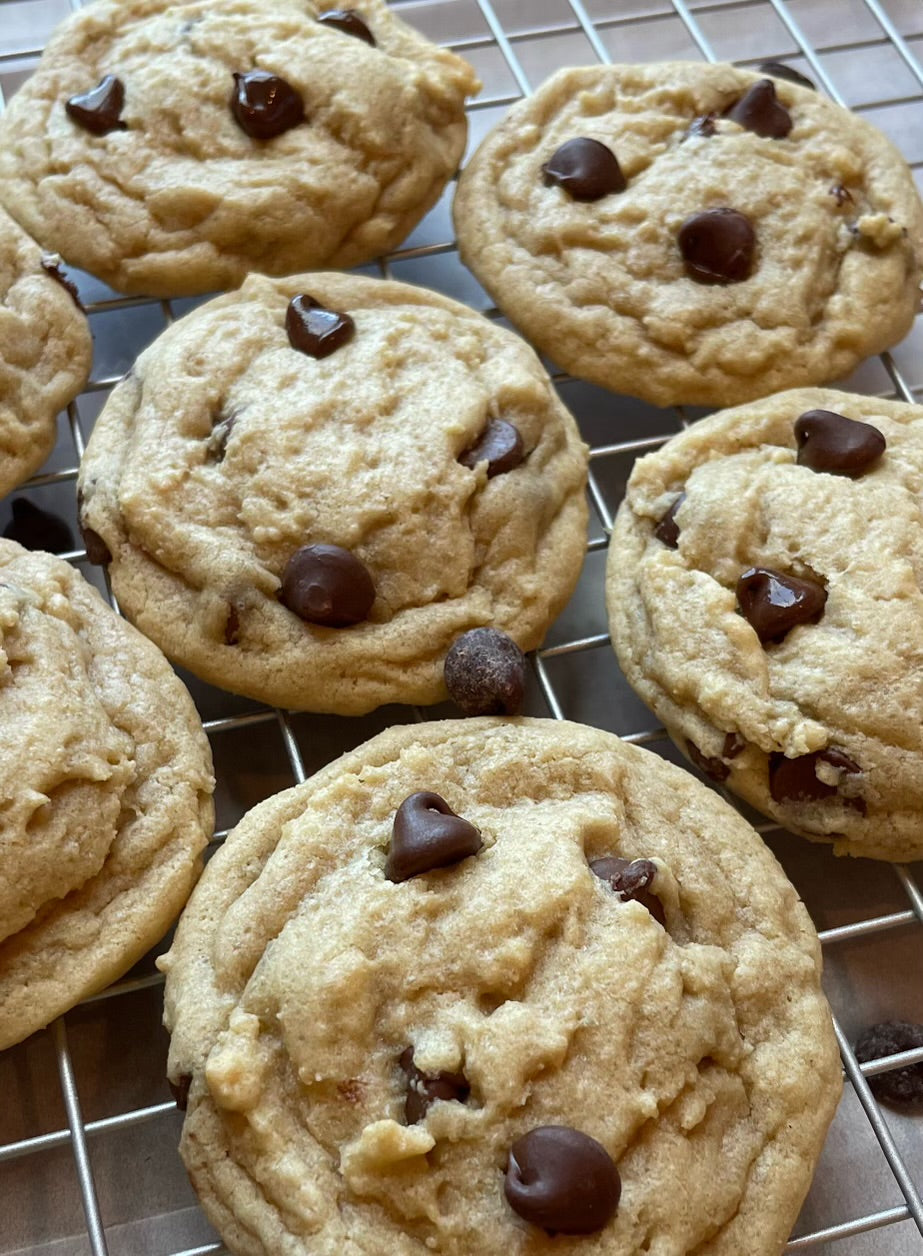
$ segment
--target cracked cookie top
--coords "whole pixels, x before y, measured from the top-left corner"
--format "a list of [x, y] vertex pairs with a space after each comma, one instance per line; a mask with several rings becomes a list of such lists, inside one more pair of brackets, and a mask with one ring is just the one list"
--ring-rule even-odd
[[923, 212], [910, 171], [894, 146], [874, 126], [806, 88], [728, 65], [664, 64], [563, 69], [518, 105], [480, 146], [460, 179], [454, 210], [461, 255], [503, 310], [544, 354], [575, 375], [658, 404], [728, 405], [796, 385], [822, 383], [846, 374], [860, 359], [893, 344], [908, 331], [918, 306], [923, 254]]
[[167, 930], [193, 885], [212, 823], [211, 755], [191, 700], [157, 649], [109, 608], [73, 567], [47, 554], [30, 553], [9, 540], [0, 540], [0, 713], [5, 731], [0, 779], [0, 1049], [21, 1040], [128, 969]]
[[523, 650], [535, 647], [577, 583], [586, 540], [586, 449], [534, 353], [518, 337], [447, 298], [405, 285], [352, 276], [313, 274], [275, 281], [252, 275], [240, 290], [202, 306], [161, 335], [113, 392], [93, 432], [80, 472], [81, 516], [91, 556], [106, 562], [123, 611], [174, 659], [214, 684], [283, 706], [355, 715], [386, 702], [433, 702], [445, 697], [443, 661], [455, 639], [484, 624], [508, 633]]
[[613, 532], [607, 574], [607, 597], [613, 643], [627, 678], [701, 770], [796, 832], [833, 843], [837, 852], [899, 860], [923, 856], [920, 815], [923, 804], [923, 607], [920, 514], [923, 485], [923, 408], [830, 390], [792, 390], [703, 419], [636, 464]]
[[188, 1100], [181, 1150], [208, 1215], [233, 1251], [468, 1256], [473, 1252], [632, 1254], [656, 1250], [716, 1256], [779, 1256], [806, 1190], [841, 1086], [830, 1016], [819, 985], [820, 950], [806, 911], [770, 852], [741, 817], [687, 773], [607, 733], [559, 721], [478, 719], [393, 728], [249, 813], [210, 863], [164, 960], [171, 1079]]
[[41, 242], [123, 292], [165, 296], [201, 293], [238, 284], [251, 269], [279, 275], [322, 266], [349, 267], [391, 250], [434, 203], [459, 162], [466, 136], [464, 101], [480, 84], [464, 60], [431, 44], [396, 18], [380, 0], [359, 0], [348, 10], [304, 0], [98, 0], [64, 22], [49, 42], [35, 75], [16, 93], [0, 122], [0, 197], [12, 215]]

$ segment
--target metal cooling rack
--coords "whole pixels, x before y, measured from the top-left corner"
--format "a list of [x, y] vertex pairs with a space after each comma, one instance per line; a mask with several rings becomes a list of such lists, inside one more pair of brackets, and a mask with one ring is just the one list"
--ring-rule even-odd
[[[122, 980], [0, 1058], [0, 1255], [9, 1256], [216, 1256], [224, 1251], [197, 1207], [175, 1151], [180, 1119], [164, 1085], [166, 1037], [159, 1025], [162, 981], [149, 956]], [[473, 61], [486, 86], [470, 109], [472, 147], [514, 101], [563, 64], [677, 58], [738, 61], [784, 60], [810, 75], [827, 94], [867, 115], [899, 144], [923, 187], [923, 0], [405, 0], [394, 5], [404, 19]], [[923, 1060], [923, 1049], [859, 1067], [849, 1045], [864, 1025], [884, 1019], [923, 1020], [923, 868], [841, 860], [752, 816], [802, 895], [819, 929], [848, 1084], [816, 1178], [787, 1251], [836, 1256], [908, 1256], [923, 1253], [923, 1121], [881, 1110], [865, 1079], [895, 1065]], [[553, 378], [591, 446], [590, 500], [594, 511], [586, 567], [575, 597], [535, 656], [526, 712], [595, 723], [678, 761], [678, 754], [622, 679], [609, 645], [601, 596], [602, 570], [612, 520], [634, 457], [662, 443], [695, 415], [652, 409], [556, 373]], [[218, 844], [244, 811], [390, 724], [451, 715], [453, 710], [391, 707], [354, 721], [268, 710], [185, 677], [202, 714], [217, 764]], [[120, 298], [88, 276], [77, 276], [96, 339], [92, 383], [68, 410], [53, 458], [19, 493], [75, 523], [74, 483], [85, 438], [109, 391], [144, 346], [196, 302]], [[366, 271], [437, 288], [499, 318], [484, 291], [458, 263], [449, 214], [451, 190], [398, 251]], [[49, 30], [82, 0], [0, 0], [0, 98], [10, 95], [33, 68]], [[901, 347], [861, 366], [844, 384], [855, 391], [913, 400], [923, 387], [919, 327]], [[63, 554], [111, 597], [98, 570], [87, 566], [82, 548]], [[9, 499], [0, 505], [0, 528], [10, 519]]]

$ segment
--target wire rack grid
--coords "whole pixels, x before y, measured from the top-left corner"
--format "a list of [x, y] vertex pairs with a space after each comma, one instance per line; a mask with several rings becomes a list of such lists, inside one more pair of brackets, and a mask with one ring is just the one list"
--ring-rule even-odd
[[[224, 1251], [197, 1208], [173, 1150], [180, 1119], [163, 1083], [165, 1039], [159, 1027], [161, 981], [149, 956], [125, 978], [0, 1058], [0, 1249], [3, 1256], [216, 1256]], [[834, 99], [860, 110], [897, 140], [920, 183], [923, 164], [923, 4], [918, 0], [404, 0], [393, 5], [409, 23], [473, 61], [486, 87], [470, 108], [472, 144], [546, 75], [563, 64], [676, 58], [786, 62], [807, 73]], [[811, 1193], [787, 1250], [833, 1256], [900, 1256], [923, 1252], [923, 1123], [881, 1111], [865, 1079], [890, 1067], [923, 1060], [923, 1049], [859, 1066], [849, 1044], [862, 1024], [881, 1019], [923, 1019], [923, 900], [919, 868], [839, 861], [751, 815], [785, 866], [818, 924], [848, 1085]], [[654, 410], [555, 372], [553, 378], [592, 448], [589, 491], [593, 512], [586, 566], [577, 595], [532, 661], [528, 713], [585, 720], [677, 760], [676, 752], [622, 680], [609, 645], [598, 594], [612, 520], [634, 459], [684, 427], [694, 414]], [[448, 709], [389, 708], [359, 720], [311, 717], [261, 707], [217, 692], [184, 675], [198, 705], [215, 754], [219, 824], [213, 848], [245, 810], [391, 723], [451, 715]], [[197, 302], [120, 298], [87, 276], [78, 277], [97, 343], [94, 373], [86, 391], [68, 409], [55, 454], [21, 492], [75, 521], [74, 483], [87, 432], [110, 390], [147, 342]], [[498, 318], [485, 293], [459, 264], [449, 218], [450, 192], [399, 250], [366, 271], [443, 290]], [[0, 104], [31, 71], [51, 27], [82, 0], [0, 0]], [[923, 386], [916, 331], [897, 350], [859, 368], [845, 384], [857, 391], [912, 401]], [[112, 599], [104, 578], [75, 547], [63, 554]], [[0, 504], [0, 525], [9, 517], [9, 502]]]

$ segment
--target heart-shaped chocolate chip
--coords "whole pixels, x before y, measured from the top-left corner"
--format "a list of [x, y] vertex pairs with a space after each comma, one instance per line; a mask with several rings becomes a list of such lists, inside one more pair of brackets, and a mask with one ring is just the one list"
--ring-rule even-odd
[[308, 294], [301, 294], [292, 298], [287, 309], [286, 318], [286, 329], [290, 345], [295, 349], [317, 359], [324, 359], [352, 339], [355, 332], [354, 320], [347, 314], [325, 308]]
[[442, 797], [433, 792], [422, 791], [410, 795], [400, 806], [395, 815], [390, 846], [385, 866], [385, 876], [393, 882], [401, 882], [426, 872], [452, 865], [478, 852], [482, 846], [480, 832], [474, 825], [456, 814]]
[[365, 620], [375, 600], [375, 588], [368, 570], [360, 560], [349, 551], [339, 546], [319, 544], [301, 547], [290, 557], [283, 572], [280, 599], [286, 607], [307, 622], [330, 627], [346, 627]]
[[733, 208], [723, 207], [705, 211], [687, 218], [679, 229], [678, 242], [688, 276], [698, 282], [708, 284], [726, 284], [745, 281], [752, 273], [755, 254], [756, 240], [754, 229], [748, 218]]
[[524, 653], [510, 636], [496, 629], [483, 627], [471, 630], [457, 638], [447, 653], [444, 666], [444, 680], [450, 696], [466, 715], [518, 714], [522, 708], [526, 677], [526, 665]]
[[602, 1230], [616, 1212], [621, 1192], [620, 1176], [614, 1162], [601, 1144], [581, 1131], [567, 1126], [550, 1125], [534, 1128], [518, 1139], [510, 1149], [504, 1187], [506, 1198], [513, 1210], [526, 1221], [550, 1233], [589, 1234]]
[[660, 900], [650, 888], [656, 876], [656, 865], [649, 859], [630, 860], [620, 857], [609, 856], [592, 860], [589, 864], [590, 870], [599, 878], [608, 884], [623, 902], [634, 901], [641, 903], [661, 926], [666, 928], [666, 917]]
[[230, 106], [233, 117], [244, 132], [253, 138], [263, 140], [271, 139], [301, 123], [306, 118], [301, 94], [283, 78], [262, 70], [252, 70], [245, 73], [234, 73], [235, 85], [230, 98]]
[[827, 592], [824, 586], [812, 580], [793, 577], [768, 568], [750, 568], [741, 575], [736, 586], [737, 599], [741, 612], [754, 629], [763, 644], [779, 642], [795, 626], [816, 621], [822, 614], [827, 598]]
[[431, 1104], [437, 1100], [465, 1102], [470, 1094], [470, 1086], [464, 1074], [441, 1071], [426, 1075], [414, 1065], [414, 1047], [406, 1047], [399, 1059], [399, 1064], [406, 1076], [407, 1088], [404, 1111], [407, 1124], [412, 1125], [422, 1120]]
[[477, 440], [460, 454], [458, 460], [464, 465], [473, 469], [480, 463], [486, 461], [488, 478], [507, 472], [521, 464], [524, 459], [524, 449], [521, 434], [514, 425], [505, 420], [490, 418]]
[[798, 446], [797, 463], [816, 471], [858, 477], [875, 464], [885, 451], [886, 440], [877, 428], [864, 422], [850, 419], [835, 412], [817, 409], [803, 413], [795, 422], [794, 430]]
[[120, 117], [124, 104], [124, 85], [120, 79], [112, 75], [106, 75], [96, 87], [85, 93], [76, 95], [68, 99], [65, 104], [65, 111], [71, 119], [85, 130], [96, 135], [103, 135], [117, 129], [126, 129], [127, 124], [121, 121]]
[[[838, 785], [821, 779], [817, 774], [818, 764], [826, 764], [839, 774], [853, 775], [861, 772], [860, 766], [843, 752], [832, 747], [810, 754], [789, 758], [778, 752], [771, 753], [769, 763], [769, 782], [771, 798], [778, 803], [819, 801], [837, 794]], [[843, 799], [849, 803], [853, 799]]]
[[725, 111], [725, 116], [751, 132], [766, 138], [783, 138], [788, 135], [792, 127], [792, 119], [786, 108], [778, 101], [775, 87], [770, 79], [763, 79], [755, 84], [737, 101]]
[[676, 519], [676, 515], [686, 496], [685, 492], [681, 492], [654, 528], [654, 535], [662, 544], [672, 549], [677, 549], [680, 533], [680, 529]]
[[376, 42], [366, 23], [355, 10], [347, 9], [334, 9], [320, 14], [316, 20], [322, 24], [364, 41], [374, 47]]
[[625, 191], [627, 184], [616, 157], [606, 145], [597, 140], [585, 137], [577, 137], [562, 144], [541, 168], [545, 186], [559, 185], [575, 200], [586, 202], [596, 201], [609, 194]]

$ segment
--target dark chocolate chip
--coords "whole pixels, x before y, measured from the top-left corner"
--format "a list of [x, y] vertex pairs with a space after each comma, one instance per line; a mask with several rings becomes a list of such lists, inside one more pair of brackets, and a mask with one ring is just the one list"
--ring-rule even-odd
[[696, 117], [686, 130], [682, 138], [685, 139], [698, 137], [705, 138], [712, 138], [717, 132], [714, 122], [716, 115], [715, 113], [708, 113], [708, 114]]
[[852, 775], [859, 773], [862, 769], [851, 758], [835, 748], [828, 749], [789, 759], [777, 751], [769, 755], [769, 785], [771, 798], [778, 803], [820, 801], [837, 794], [837, 786], [820, 779], [817, 774], [817, 764], [827, 764], [841, 773]]
[[103, 135], [118, 129], [126, 129], [127, 125], [119, 119], [124, 105], [124, 86], [120, 79], [112, 75], [106, 75], [96, 87], [85, 93], [76, 95], [66, 101], [65, 109], [69, 117], [86, 131], [96, 135]]
[[58, 516], [40, 508], [27, 499], [19, 497], [11, 502], [12, 519], [4, 529], [3, 536], [16, 542], [28, 550], [58, 553], [73, 549], [74, 545], [72, 532], [66, 523]]
[[112, 561], [112, 554], [103, 538], [96, 531], [80, 523], [80, 529], [88, 561], [93, 565], [106, 566]]
[[168, 1078], [168, 1084], [177, 1108], [182, 1111], [187, 1111], [188, 1096], [192, 1080], [192, 1076], [187, 1074], [180, 1075], [176, 1084]]
[[788, 135], [792, 127], [792, 119], [786, 108], [778, 101], [775, 87], [771, 80], [767, 78], [756, 83], [737, 101], [725, 111], [725, 116], [751, 132], [766, 138], [783, 138]]
[[768, 61], [760, 64], [758, 68], [760, 72], [780, 79], [786, 80], [810, 90], [816, 90], [816, 86], [812, 80], [788, 64], [774, 61]]
[[364, 564], [349, 551], [336, 545], [317, 544], [301, 547], [289, 559], [283, 572], [280, 599], [286, 607], [307, 622], [330, 627], [346, 627], [365, 620], [375, 600], [375, 589], [370, 575]]
[[526, 677], [525, 656], [515, 641], [505, 633], [496, 629], [484, 627], [471, 630], [457, 638], [447, 653], [444, 665], [444, 680], [450, 696], [466, 715], [518, 714], [522, 708]]
[[660, 900], [650, 887], [656, 876], [656, 866], [651, 860], [645, 859], [628, 860], [620, 857], [609, 856], [590, 861], [589, 866], [594, 875], [607, 883], [623, 902], [632, 900], [640, 902], [661, 926], [666, 928], [666, 917]]
[[432, 1074], [422, 1073], [414, 1063], [414, 1049], [408, 1046], [399, 1057], [399, 1064], [406, 1076], [407, 1088], [405, 1103], [405, 1119], [408, 1125], [416, 1124], [424, 1118], [429, 1107], [437, 1100], [465, 1102], [470, 1094], [470, 1087], [464, 1074], [442, 1071]]
[[318, 22], [364, 41], [374, 47], [376, 42], [366, 23], [355, 10], [347, 9], [335, 9], [323, 13], [318, 16]]
[[680, 529], [676, 519], [676, 515], [686, 496], [685, 492], [681, 492], [654, 528], [654, 536], [665, 545], [672, 549], [677, 549], [680, 533]]
[[754, 629], [763, 644], [780, 642], [794, 626], [817, 621], [823, 612], [828, 593], [823, 585], [813, 580], [796, 578], [768, 568], [751, 568], [744, 572], [737, 581], [736, 594], [741, 612]]
[[829, 192], [836, 200], [837, 207], [842, 207], [845, 203], [854, 204], [854, 198], [848, 189], [843, 184], [837, 184], [830, 188]]
[[60, 254], [47, 252], [42, 252], [41, 257], [41, 265], [44, 271], [63, 287], [70, 295], [78, 309], [85, 313], [85, 308], [80, 298], [77, 287], [68, 277], [62, 269], [62, 260]]
[[240, 623], [239, 613], [236, 607], [231, 603], [229, 603], [227, 617], [225, 625], [224, 635], [225, 643], [230, 646], [234, 646], [239, 643]]
[[580, 137], [568, 141], [561, 145], [541, 168], [545, 186], [559, 185], [576, 201], [591, 202], [610, 194], [624, 191], [628, 185], [616, 157], [606, 145], [592, 138]]
[[513, 1210], [526, 1221], [550, 1233], [587, 1234], [601, 1231], [616, 1213], [621, 1191], [621, 1182], [617, 1168], [604, 1147], [594, 1139], [578, 1130], [565, 1126], [550, 1125], [535, 1128], [518, 1139], [510, 1149], [504, 1187], [506, 1198]]
[[390, 846], [384, 873], [391, 882], [400, 882], [429, 871], [449, 866], [478, 853], [482, 846], [479, 829], [455, 813], [441, 796], [432, 792], [424, 791], [412, 794], [401, 804], [395, 815]]
[[[862, 1032], [855, 1044], [854, 1053], [861, 1064], [902, 1052], [923, 1047], [923, 1025], [899, 1021], [888, 1021], [873, 1025]], [[900, 1108], [918, 1108], [923, 1106], [923, 1061], [867, 1077], [867, 1082], [874, 1095], [880, 1100]]]
[[722, 749], [722, 759], [732, 759], [738, 756], [742, 752], [746, 745], [745, 741], [738, 733], [728, 733], [725, 737]]
[[708, 777], [718, 783], [725, 782], [730, 774], [730, 769], [720, 757], [708, 757], [692, 742], [687, 739], [686, 746], [692, 762]]
[[487, 478], [510, 471], [524, 461], [523, 441], [520, 433], [514, 425], [504, 420], [491, 418], [476, 441], [459, 455], [459, 462], [473, 470], [480, 462], [487, 461]]
[[734, 209], [725, 207], [708, 210], [687, 218], [680, 228], [678, 242], [688, 276], [698, 282], [709, 284], [724, 284], [746, 280], [752, 273], [754, 260], [756, 239], [752, 225], [747, 217]]
[[798, 446], [797, 463], [817, 471], [856, 477], [862, 474], [877, 462], [887, 448], [885, 438], [877, 428], [864, 422], [850, 419], [835, 412], [823, 410], [812, 410], [802, 414], [795, 422], [794, 430]]
[[292, 298], [287, 309], [285, 326], [290, 344], [294, 349], [318, 359], [325, 358], [352, 339], [355, 331], [354, 320], [347, 314], [327, 309], [309, 295], [301, 294]]
[[255, 139], [264, 140], [271, 139], [301, 123], [305, 117], [303, 101], [297, 90], [284, 79], [263, 70], [252, 70], [245, 73], [234, 73], [235, 84], [230, 97], [230, 106], [233, 117], [244, 132]]

